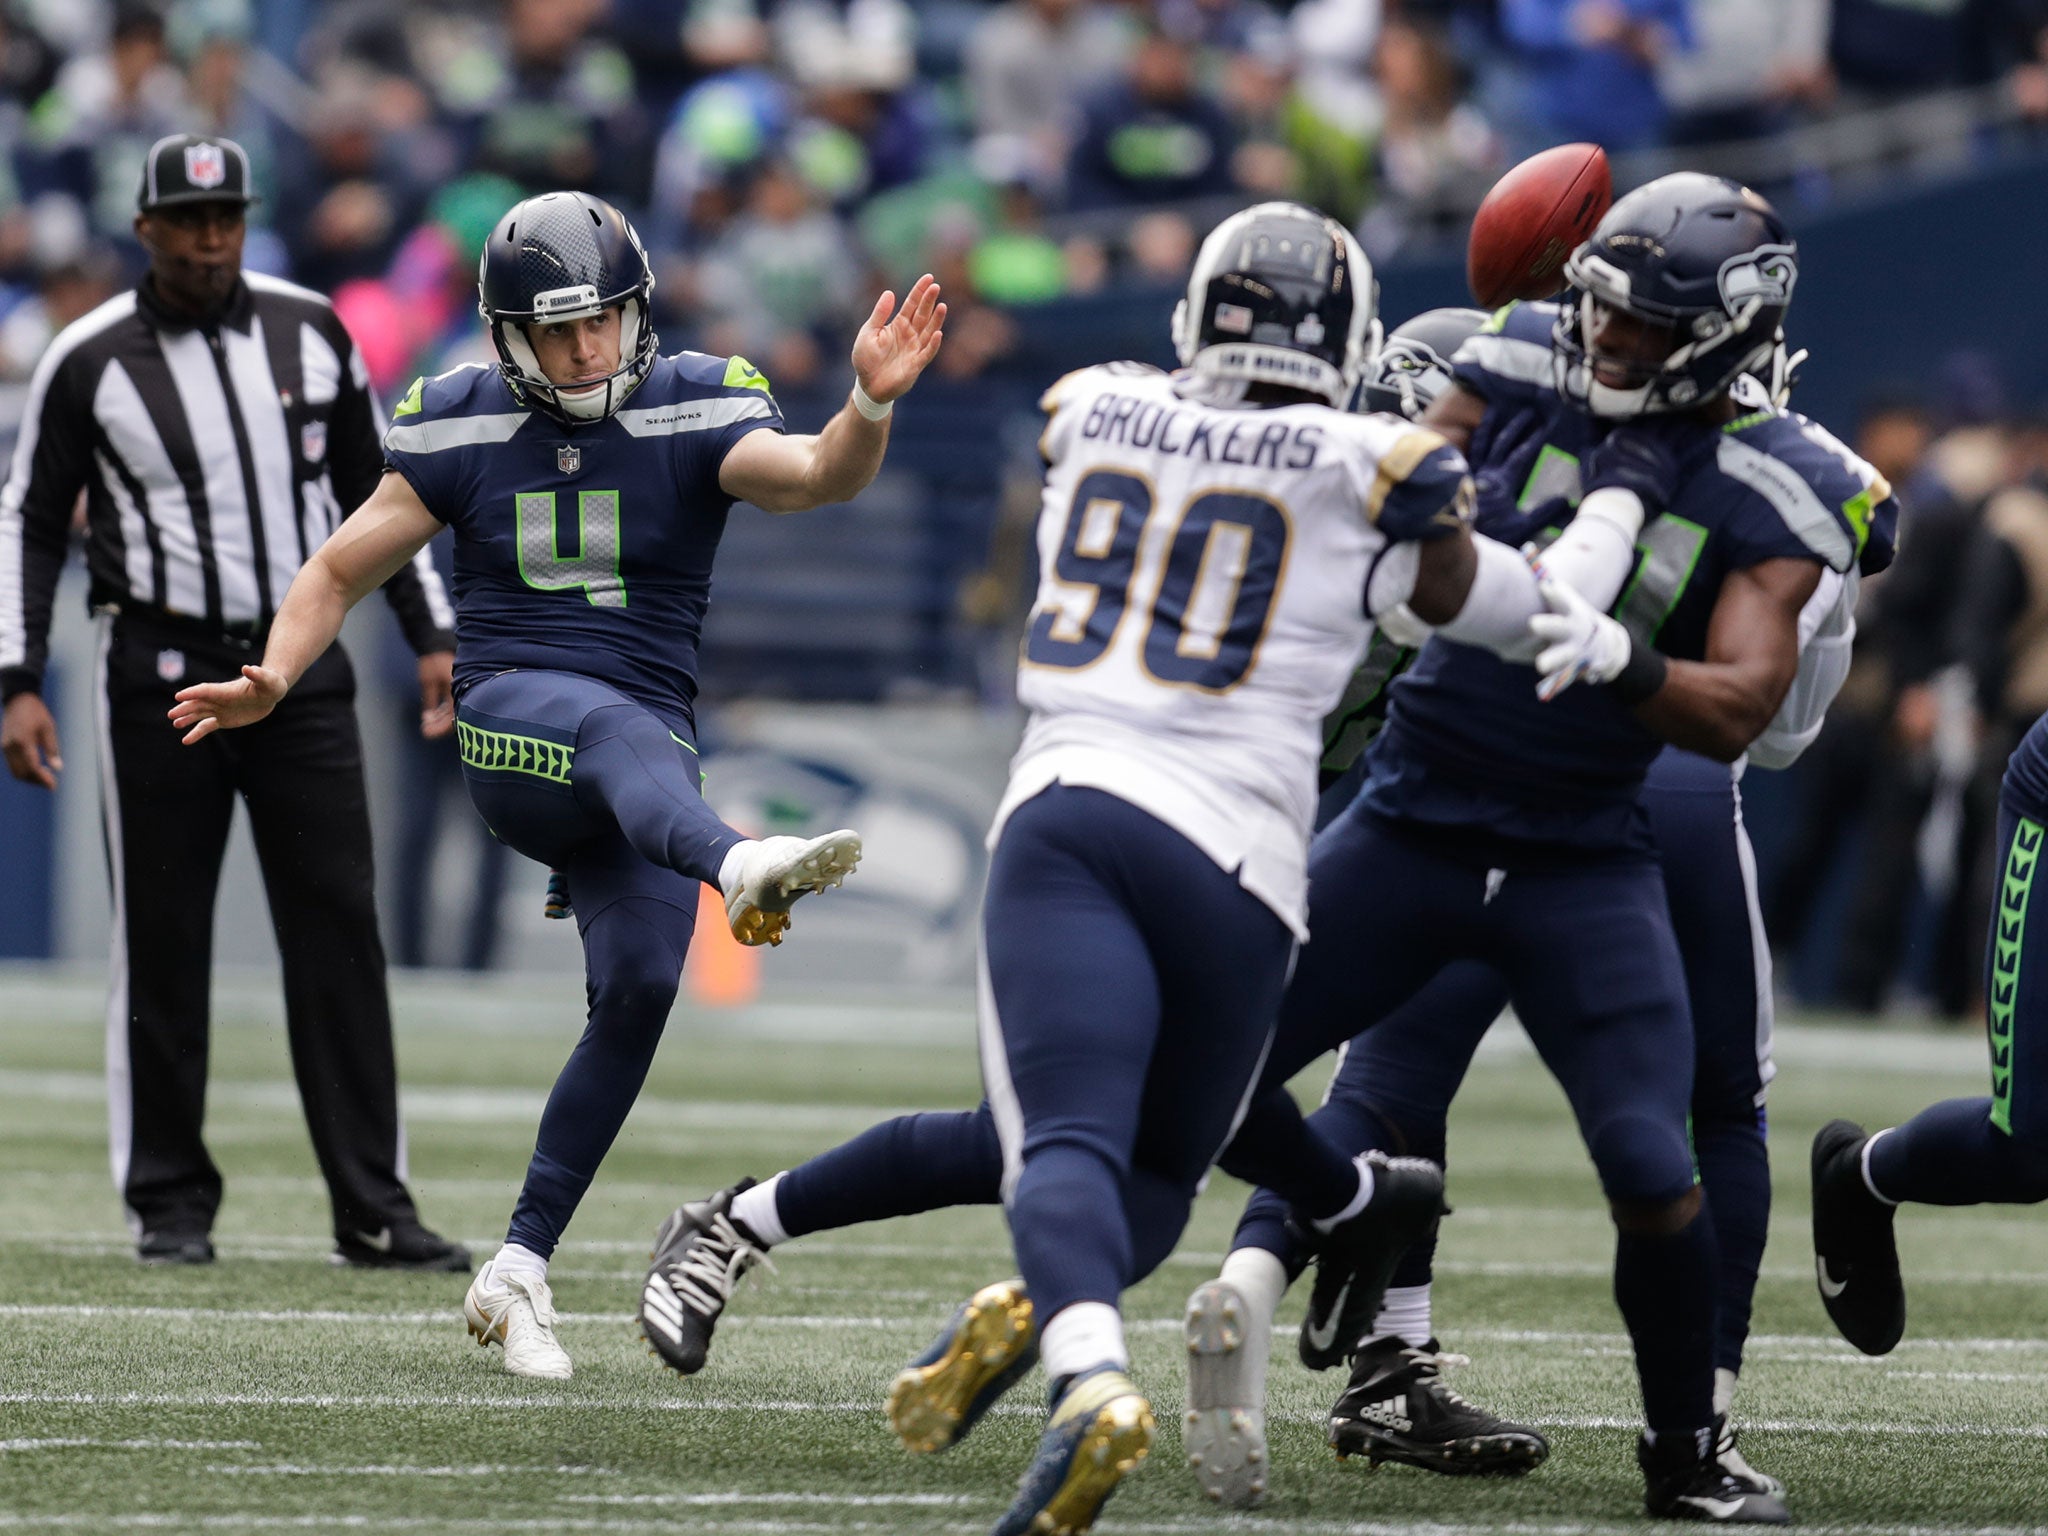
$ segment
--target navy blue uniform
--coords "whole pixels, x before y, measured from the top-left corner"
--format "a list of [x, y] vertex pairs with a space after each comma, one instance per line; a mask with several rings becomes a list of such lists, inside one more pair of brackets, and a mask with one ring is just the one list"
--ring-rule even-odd
[[677, 988], [703, 882], [716, 884], [723, 857], [741, 838], [701, 801], [694, 738], [697, 646], [709, 594], [712, 562], [732, 502], [717, 478], [726, 453], [746, 432], [783, 424], [764, 380], [743, 362], [686, 353], [656, 361], [625, 407], [604, 420], [571, 427], [516, 402], [496, 369], [469, 366], [416, 384], [397, 408], [385, 445], [387, 462], [455, 532], [456, 688], [460, 753], [472, 798], [495, 836], [520, 852], [563, 871], [586, 951], [590, 1021], [552, 1093], [507, 1240], [547, 1257], [638, 1094]]
[[1889, 1200], [1945, 1205], [2037, 1202], [2048, 1198], [2048, 918], [2031, 910], [2042, 854], [2048, 843], [2048, 716], [2034, 723], [2008, 762], [1999, 800], [1999, 886], [1985, 962], [1992, 1095], [1939, 1102], [1907, 1122], [1872, 1139], [1866, 1164], [1873, 1187]]
[[[1275, 1085], [1400, 1006], [1448, 966], [1478, 960], [1495, 970], [1569, 1100], [1616, 1212], [1655, 1212], [1688, 1192], [1696, 1178], [1687, 1125], [1694, 1054], [1685, 975], [1640, 788], [1662, 745], [1607, 689], [1575, 687], [1547, 705], [1536, 698], [1529, 670], [1436, 638], [1392, 688], [1387, 726], [1371, 746], [1360, 798], [1319, 837], [1311, 856], [1311, 942], [1290, 985], [1265, 1083]], [[1681, 480], [1670, 507], [1643, 529], [1637, 568], [1614, 610], [1638, 638], [1679, 659], [1703, 658], [1709, 618], [1728, 574], [1777, 558], [1805, 559], [1838, 571], [1886, 563], [1896, 508], [1881, 480], [1804, 419], [1763, 411], [1690, 435], [1680, 448]], [[1635, 1340], [1651, 1427], [1689, 1431], [1711, 1422], [1715, 1249], [1710, 1218], [1669, 1237], [1623, 1227], [1617, 1256], [1617, 1294]], [[1513, 306], [1459, 351], [1453, 373], [1495, 410], [1542, 412], [1547, 441], [1524, 497], [1579, 497], [1578, 462], [1604, 428], [1555, 395], [1549, 341], [1553, 308]]]

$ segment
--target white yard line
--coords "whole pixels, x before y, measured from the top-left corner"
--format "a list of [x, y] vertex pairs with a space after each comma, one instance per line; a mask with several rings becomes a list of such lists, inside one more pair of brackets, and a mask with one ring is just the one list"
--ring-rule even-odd
[[[0, 1393], [0, 1405], [22, 1405], [118, 1408], [193, 1408], [240, 1407], [305, 1408], [333, 1411], [450, 1408], [536, 1412], [599, 1412], [603, 1411], [705, 1413], [875, 1414], [879, 1409], [875, 1400], [828, 1402], [793, 1400], [746, 1401], [733, 1399], [496, 1397], [479, 1394], [417, 1395], [413, 1394], [305, 1395], [266, 1393], [20, 1393]], [[1978, 1439], [2008, 1437], [2048, 1440], [2048, 1424], [1992, 1426], [1897, 1422], [1857, 1423], [1775, 1419], [1748, 1421], [1743, 1427], [1751, 1430], [1833, 1436], [1884, 1434], [1933, 1439]], [[1536, 1416], [1535, 1423], [1558, 1428], [1634, 1430], [1641, 1422], [1629, 1416]], [[1042, 1410], [1031, 1404], [1002, 1404], [992, 1410], [996, 1415], [1042, 1417]], [[1290, 1421], [1321, 1425], [1322, 1414], [1297, 1413], [1278, 1416]]]
[[536, 1474], [566, 1476], [622, 1476], [616, 1469], [576, 1465], [535, 1466], [523, 1465], [419, 1466], [396, 1464], [358, 1465], [273, 1464], [265, 1465], [214, 1464], [204, 1468], [205, 1473], [236, 1476], [432, 1478], [436, 1479], [488, 1477], [516, 1474]]
[[61, 1449], [163, 1450], [194, 1451], [255, 1450], [262, 1448], [260, 1442], [245, 1440], [185, 1440], [148, 1438], [128, 1439], [66, 1438], [0, 1440], [0, 1454]]

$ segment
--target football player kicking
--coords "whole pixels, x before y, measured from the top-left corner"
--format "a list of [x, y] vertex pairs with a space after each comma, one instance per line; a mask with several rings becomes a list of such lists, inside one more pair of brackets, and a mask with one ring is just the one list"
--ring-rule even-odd
[[1904, 1336], [1906, 1304], [1893, 1227], [1897, 1205], [1910, 1202], [1934, 1205], [2029, 1204], [2048, 1199], [2048, 955], [2048, 920], [2032, 913], [2032, 892], [2048, 826], [2048, 716], [2033, 724], [2005, 767], [1999, 802], [1999, 882], [1987, 952], [1986, 992], [1992, 1095], [1938, 1102], [1902, 1124], [1867, 1135], [1854, 1121], [1835, 1120], [1818, 1131], [1811, 1152], [1812, 1220], [1817, 1282], [1826, 1311], [1845, 1338], [1867, 1355], [1886, 1355]]
[[[1205, 241], [1173, 328], [1182, 374], [1114, 364], [1072, 374], [1048, 392], [1040, 592], [1024, 648], [1018, 691], [1033, 712], [998, 814], [983, 926], [981, 1029], [988, 1104], [978, 1115], [907, 1117], [770, 1182], [682, 1208], [663, 1229], [640, 1309], [650, 1340], [678, 1369], [695, 1369], [733, 1279], [781, 1236], [1002, 1192], [1023, 1277], [977, 1293], [890, 1392], [891, 1422], [913, 1450], [952, 1445], [1038, 1355], [1051, 1381], [1051, 1422], [998, 1536], [1082, 1531], [1151, 1445], [1152, 1410], [1129, 1377], [1118, 1298], [1172, 1251], [1201, 1178], [1245, 1111], [1303, 919], [1319, 725], [1359, 661], [1374, 616], [1401, 605], [1471, 642], [1529, 656], [1534, 576], [1511, 548], [1469, 536], [1465, 465], [1437, 436], [1397, 420], [1342, 412], [1376, 340], [1370, 268], [1342, 226], [1295, 204], [1266, 204], [1230, 218]], [[1325, 1185], [1300, 1188], [1303, 1211], [1327, 1225], [1387, 1212], [1386, 1263], [1438, 1210], [1434, 1168], [1337, 1158]], [[926, 1166], [914, 1205], [873, 1175], [891, 1163]], [[1355, 1286], [1369, 1315], [1385, 1279], [1358, 1266]]]
[[[1687, 985], [1640, 787], [1666, 743], [1732, 763], [1777, 715], [1798, 671], [1800, 621], [1823, 576], [1886, 563], [1896, 509], [1881, 478], [1815, 427], [1736, 400], [1737, 379], [1772, 356], [1797, 274], [1795, 246], [1774, 211], [1751, 191], [1717, 178], [1679, 173], [1620, 199], [1567, 265], [1567, 303], [1510, 307], [1456, 355], [1456, 380], [1423, 417], [1462, 444], [1479, 428], [1504, 441], [1517, 414], [1541, 417], [1538, 474], [1585, 498], [1573, 529], [1604, 520], [1641, 551], [1627, 584], [1549, 584], [1540, 694], [1520, 671], [1440, 633], [1393, 688], [1385, 727], [1368, 752], [1362, 793], [1315, 842], [1311, 928], [1342, 943], [1309, 945], [1287, 994], [1266, 1080], [1275, 1081], [1383, 1018], [1460, 961], [1482, 961], [1500, 977], [1517, 1014], [1572, 1104], [1617, 1224], [1615, 1293], [1634, 1345], [1647, 1425], [1637, 1449], [1651, 1515], [1718, 1522], [1783, 1523], [1782, 1499], [1735, 1477], [1720, 1459], [1725, 1429], [1713, 1399], [1719, 1253], [1688, 1137], [1695, 1059]], [[1286, 1275], [1272, 1226], [1255, 1204], [1225, 1271], [1245, 1336], [1260, 1337]], [[1354, 1344], [1312, 1302], [1305, 1342], [1327, 1339], [1339, 1357]], [[1454, 1041], [1428, 1069], [1456, 1076], [1467, 1050]], [[1611, 491], [1632, 492], [1635, 526]]]
[[480, 303], [500, 360], [413, 384], [385, 439], [388, 472], [369, 501], [306, 563], [271, 629], [263, 661], [234, 682], [184, 689], [170, 715], [188, 742], [263, 718], [335, 638], [347, 610], [443, 529], [455, 528], [458, 736], [469, 792], [496, 837], [564, 873], [585, 949], [589, 1022], [550, 1095], [505, 1244], [475, 1277], [464, 1307], [479, 1344], [502, 1343], [508, 1371], [563, 1380], [573, 1368], [555, 1336], [547, 1262], [641, 1088], [675, 994], [704, 882], [720, 889], [734, 934], [747, 944], [779, 943], [794, 900], [840, 882], [861, 856], [855, 833], [749, 840], [717, 818], [700, 798], [693, 711], [697, 649], [716, 547], [735, 500], [786, 513], [851, 498], [871, 481], [885, 454], [890, 410], [940, 348], [945, 308], [929, 275], [913, 286], [899, 311], [885, 292], [854, 340], [851, 399], [816, 437], [786, 435], [766, 381], [742, 359], [658, 354], [647, 303], [654, 283], [638, 238], [618, 210], [585, 194], [560, 192], [521, 201], [495, 227], [481, 261]]
[[[1740, 769], [1669, 747], [1651, 764], [1641, 795], [1661, 862], [1686, 979], [1695, 1037], [1693, 1140], [1703, 1191], [1720, 1246], [1714, 1408], [1728, 1414], [1745, 1343], [1770, 1206], [1763, 1102], [1772, 1071], [1770, 974], [1739, 790]], [[1434, 1231], [1402, 1256], [1380, 1315], [1365, 1339], [1341, 1340], [1313, 1322], [1301, 1347], [1318, 1364], [1349, 1356], [1352, 1379], [1330, 1414], [1329, 1439], [1337, 1451], [1452, 1474], [1522, 1474], [1543, 1461], [1549, 1445], [1535, 1428], [1506, 1420], [1445, 1386], [1443, 1368], [1466, 1360], [1441, 1350], [1430, 1315]], [[1507, 1004], [1506, 986], [1489, 965], [1457, 961], [1393, 1014], [1350, 1042], [1311, 1126], [1347, 1150], [1388, 1149], [1444, 1163], [1446, 1114], [1480, 1041]], [[1800, 617], [1801, 668], [1775, 720], [1747, 753], [1748, 762], [1784, 768], [1812, 741], [1847, 669], [1859, 575], [1825, 572]], [[1514, 543], [1560, 515], [1559, 483], [1536, 470], [1544, 413], [1489, 412], [1470, 451], [1479, 488], [1476, 530]], [[1453, 384], [1453, 357], [1487, 322], [1477, 310], [1430, 311], [1392, 333], [1363, 390], [1363, 406], [1417, 415]], [[1282, 1286], [1306, 1261], [1274, 1195], [1263, 1195], [1240, 1232], [1234, 1282], [1211, 1282], [1190, 1299], [1190, 1339], [1199, 1347], [1228, 1315], [1244, 1316], [1244, 1292], [1262, 1296]], [[1385, 718], [1388, 687], [1416, 654], [1389, 641], [1383, 628], [1325, 736], [1323, 817], [1333, 817], [1357, 790], [1356, 765]], [[1247, 1415], [1239, 1430], [1258, 1450], [1266, 1350], [1256, 1329], [1241, 1349], [1193, 1357], [1202, 1395]], [[1188, 1437], [1198, 1479], [1213, 1498], [1238, 1507], [1257, 1503], [1265, 1485], [1264, 1458], [1221, 1455], [1209, 1441], [1225, 1427], [1214, 1415]], [[1789, 391], [1782, 347], [1761, 376], [1738, 379], [1733, 391], [1748, 410], [1775, 408]], [[1781, 1494], [1781, 1485], [1746, 1464], [1728, 1432], [1718, 1447], [1722, 1468], [1757, 1492]], [[1815, 443], [1830, 442], [1814, 425], [1801, 422]]]

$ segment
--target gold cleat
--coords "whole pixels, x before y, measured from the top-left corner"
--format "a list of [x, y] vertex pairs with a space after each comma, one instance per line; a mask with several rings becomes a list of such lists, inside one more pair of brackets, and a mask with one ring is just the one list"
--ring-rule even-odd
[[893, 1430], [908, 1450], [919, 1455], [939, 1452], [962, 1440], [988, 1409], [1037, 1361], [1037, 1345], [1033, 1306], [1021, 1280], [1014, 1279], [986, 1286], [957, 1310], [932, 1346], [896, 1376], [887, 1396], [886, 1413]]
[[723, 893], [730, 929], [739, 942], [748, 946], [779, 945], [790, 925], [789, 910], [798, 898], [842, 884], [861, 859], [862, 847], [859, 834], [844, 829], [813, 838], [774, 836], [744, 845], [739, 866]]
[[993, 1536], [1075, 1536], [1090, 1529], [1110, 1495], [1149, 1455], [1157, 1425], [1149, 1404], [1121, 1371], [1105, 1367], [1076, 1379], [1055, 1408], [1033, 1462], [1021, 1482], [1018, 1499], [994, 1529]]

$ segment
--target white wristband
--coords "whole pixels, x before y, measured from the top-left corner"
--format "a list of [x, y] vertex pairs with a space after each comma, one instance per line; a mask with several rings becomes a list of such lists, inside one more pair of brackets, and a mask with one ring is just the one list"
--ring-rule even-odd
[[868, 421], [880, 421], [889, 417], [893, 410], [893, 402], [877, 402], [866, 393], [858, 379], [852, 385], [851, 400], [854, 407]]

